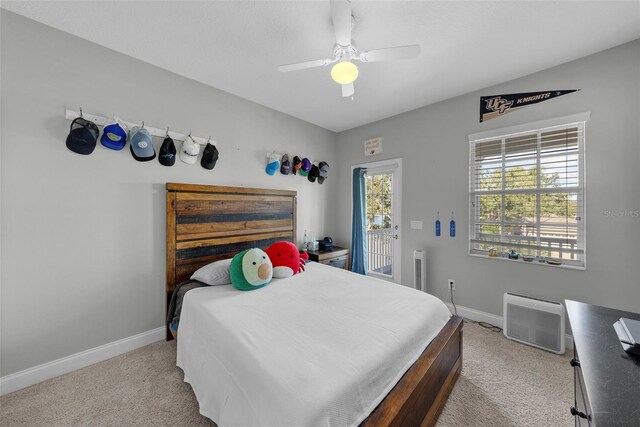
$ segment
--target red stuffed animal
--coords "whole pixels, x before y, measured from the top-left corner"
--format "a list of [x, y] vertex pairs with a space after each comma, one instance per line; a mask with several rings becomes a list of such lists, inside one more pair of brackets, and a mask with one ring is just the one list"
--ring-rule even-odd
[[304, 260], [300, 258], [300, 254], [297, 248], [292, 242], [282, 241], [273, 244], [265, 250], [273, 266], [273, 278], [286, 278], [305, 270], [305, 264]]

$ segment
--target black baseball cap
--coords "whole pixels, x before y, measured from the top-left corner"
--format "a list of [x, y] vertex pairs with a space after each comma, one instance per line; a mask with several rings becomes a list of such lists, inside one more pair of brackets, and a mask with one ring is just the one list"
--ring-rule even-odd
[[167, 136], [164, 140], [159, 151], [158, 159], [161, 164], [165, 166], [172, 166], [175, 164], [175, 160], [177, 151], [174, 142], [172, 138]]
[[315, 179], [319, 177], [319, 167], [314, 164], [313, 164], [310, 169], [308, 175], [308, 179], [310, 182], [314, 182], [317, 180]]
[[293, 169], [292, 167], [293, 174], [297, 174], [297, 171], [300, 170], [300, 169], [302, 165], [301, 158], [300, 160], [299, 156], [294, 156], [293, 161]]
[[99, 134], [99, 130], [96, 124], [79, 116], [71, 122], [69, 135], [66, 140], [66, 147], [79, 154], [88, 155], [94, 151]]
[[216, 147], [210, 143], [207, 143], [204, 149], [202, 158], [201, 159], [201, 166], [206, 169], [210, 170], [214, 168], [219, 157], [219, 153]]

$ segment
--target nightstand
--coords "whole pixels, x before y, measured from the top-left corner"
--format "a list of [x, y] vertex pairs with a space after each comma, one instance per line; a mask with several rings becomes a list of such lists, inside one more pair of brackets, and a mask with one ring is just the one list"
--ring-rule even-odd
[[341, 247], [334, 246], [332, 250], [328, 251], [308, 251], [309, 260], [318, 262], [327, 265], [348, 270], [349, 270], [349, 249]]

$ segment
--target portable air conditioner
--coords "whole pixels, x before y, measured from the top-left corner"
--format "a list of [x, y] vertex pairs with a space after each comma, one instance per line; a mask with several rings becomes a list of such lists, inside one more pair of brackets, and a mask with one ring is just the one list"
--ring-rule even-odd
[[552, 352], [560, 354], [565, 353], [565, 308], [561, 303], [507, 292], [504, 294], [503, 301], [504, 324], [503, 329], [504, 334], [507, 338]]
[[427, 293], [426, 272], [426, 255], [425, 251], [418, 250], [414, 250], [413, 254], [414, 266], [414, 288], [422, 291]]

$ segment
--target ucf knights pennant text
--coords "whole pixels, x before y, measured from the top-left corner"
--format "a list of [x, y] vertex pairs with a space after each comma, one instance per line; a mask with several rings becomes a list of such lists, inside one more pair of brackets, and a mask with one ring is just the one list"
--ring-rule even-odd
[[480, 100], [480, 122], [486, 121], [530, 105], [534, 104], [577, 91], [580, 89], [574, 90], [560, 90], [537, 92], [520, 93], [488, 96], [482, 96]]

